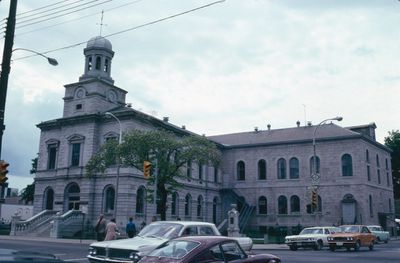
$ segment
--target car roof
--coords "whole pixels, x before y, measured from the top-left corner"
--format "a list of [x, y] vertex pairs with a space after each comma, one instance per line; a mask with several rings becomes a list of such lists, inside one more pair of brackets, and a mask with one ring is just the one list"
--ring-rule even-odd
[[216, 226], [213, 223], [197, 221], [180, 221], [176, 220], [178, 221], [157, 221], [150, 223], [153, 224], [160, 224], [167, 223], [180, 224], [186, 226], [196, 225], [211, 226]]
[[237, 241], [234, 239], [229, 237], [223, 236], [182, 236], [184, 237], [179, 237], [174, 239], [174, 240], [178, 240], [193, 241], [203, 243], [218, 243], [224, 241]]

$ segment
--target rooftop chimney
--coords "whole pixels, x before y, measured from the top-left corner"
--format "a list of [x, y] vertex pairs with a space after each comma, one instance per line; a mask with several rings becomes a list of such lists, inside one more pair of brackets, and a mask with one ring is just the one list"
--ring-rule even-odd
[[267, 126], [268, 130], [272, 129], [271, 128], [271, 125], [269, 123]]
[[310, 121], [308, 121], [307, 124], [307, 126], [312, 126], [312, 122]]
[[300, 121], [298, 121], [296, 123], [298, 128], [299, 126], [300, 128]]
[[169, 117], [163, 117], [163, 120], [164, 122], [168, 122], [169, 121]]
[[256, 132], [258, 132], [258, 127], [255, 127], [254, 130]]
[[182, 129], [184, 129], [185, 131], [186, 127], [185, 125], [184, 125], [182, 125]]

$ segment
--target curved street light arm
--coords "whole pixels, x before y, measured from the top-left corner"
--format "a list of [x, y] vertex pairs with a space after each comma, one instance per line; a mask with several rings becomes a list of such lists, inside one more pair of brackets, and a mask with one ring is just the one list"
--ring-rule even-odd
[[58, 61], [54, 58], [48, 57], [43, 54], [30, 49], [22, 48], [16, 48], [11, 51], [13, 52], [19, 50], [21, 50], [31, 52], [35, 54], [43, 57], [47, 59], [48, 63], [54, 66], [57, 66], [58, 65]]
[[105, 112], [105, 115], [108, 115], [112, 117], [118, 122], [119, 126], [119, 141], [118, 141], [120, 145], [122, 142], [122, 126], [120, 121], [115, 115], [110, 112]]

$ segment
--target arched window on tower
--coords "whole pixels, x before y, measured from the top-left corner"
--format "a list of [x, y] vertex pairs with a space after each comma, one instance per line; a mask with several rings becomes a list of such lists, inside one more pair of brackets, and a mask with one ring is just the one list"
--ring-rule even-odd
[[96, 58], [96, 64], [95, 68], [96, 70], [100, 70], [101, 66], [101, 58], [102, 57], [98, 56]]
[[87, 70], [90, 71], [92, 70], [92, 66], [94, 65], [92, 65], [93, 61], [92, 63], [92, 57], [88, 57], [88, 59]]
[[109, 59], [106, 58], [104, 64], [104, 69], [103, 67], [104, 72], [108, 72], [109, 68]]

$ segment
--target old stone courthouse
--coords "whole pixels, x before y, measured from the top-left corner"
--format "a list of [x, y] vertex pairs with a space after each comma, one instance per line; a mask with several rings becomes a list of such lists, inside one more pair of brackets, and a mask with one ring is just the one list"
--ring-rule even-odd
[[[218, 168], [203, 166], [192, 163], [187, 164], [187, 175], [190, 180], [184, 181], [185, 187], [169, 197], [167, 219], [196, 220], [214, 222], [218, 225], [225, 219], [231, 203], [236, 203], [240, 212], [240, 229], [254, 229], [263, 231], [270, 226], [284, 226], [290, 228], [295, 226], [336, 225], [348, 223], [379, 224], [389, 229], [393, 227], [394, 211], [394, 202], [391, 169], [390, 150], [375, 140], [375, 123], [345, 128], [333, 123], [303, 126], [299, 124], [283, 129], [273, 129], [269, 126], [264, 130], [260, 130], [207, 137], [220, 147], [223, 156], [222, 165]], [[41, 131], [37, 172], [35, 182], [34, 214], [56, 213], [66, 215], [72, 210], [85, 212], [87, 224], [92, 224], [101, 212], [111, 219], [117, 209], [117, 224], [123, 228], [131, 215], [136, 222], [149, 222], [155, 211], [154, 205], [145, 201], [144, 197], [148, 187], [141, 171], [131, 167], [109, 167], [106, 176], [85, 177], [85, 164], [104, 142], [111, 138], [119, 139], [120, 133], [134, 129], [149, 130], [159, 128], [169, 130], [180, 136], [194, 133], [169, 122], [168, 118], [159, 119], [127, 106], [125, 99], [127, 91], [114, 85], [111, 75], [112, 61], [114, 54], [110, 41], [102, 37], [96, 37], [89, 40], [84, 51], [84, 71], [78, 82], [65, 85], [64, 108], [62, 117], [37, 124]], [[318, 192], [318, 208], [311, 210], [311, 165], [313, 161], [313, 137], [316, 142], [316, 163], [320, 178]], [[111, 113], [115, 118], [107, 117], [106, 112]]]

